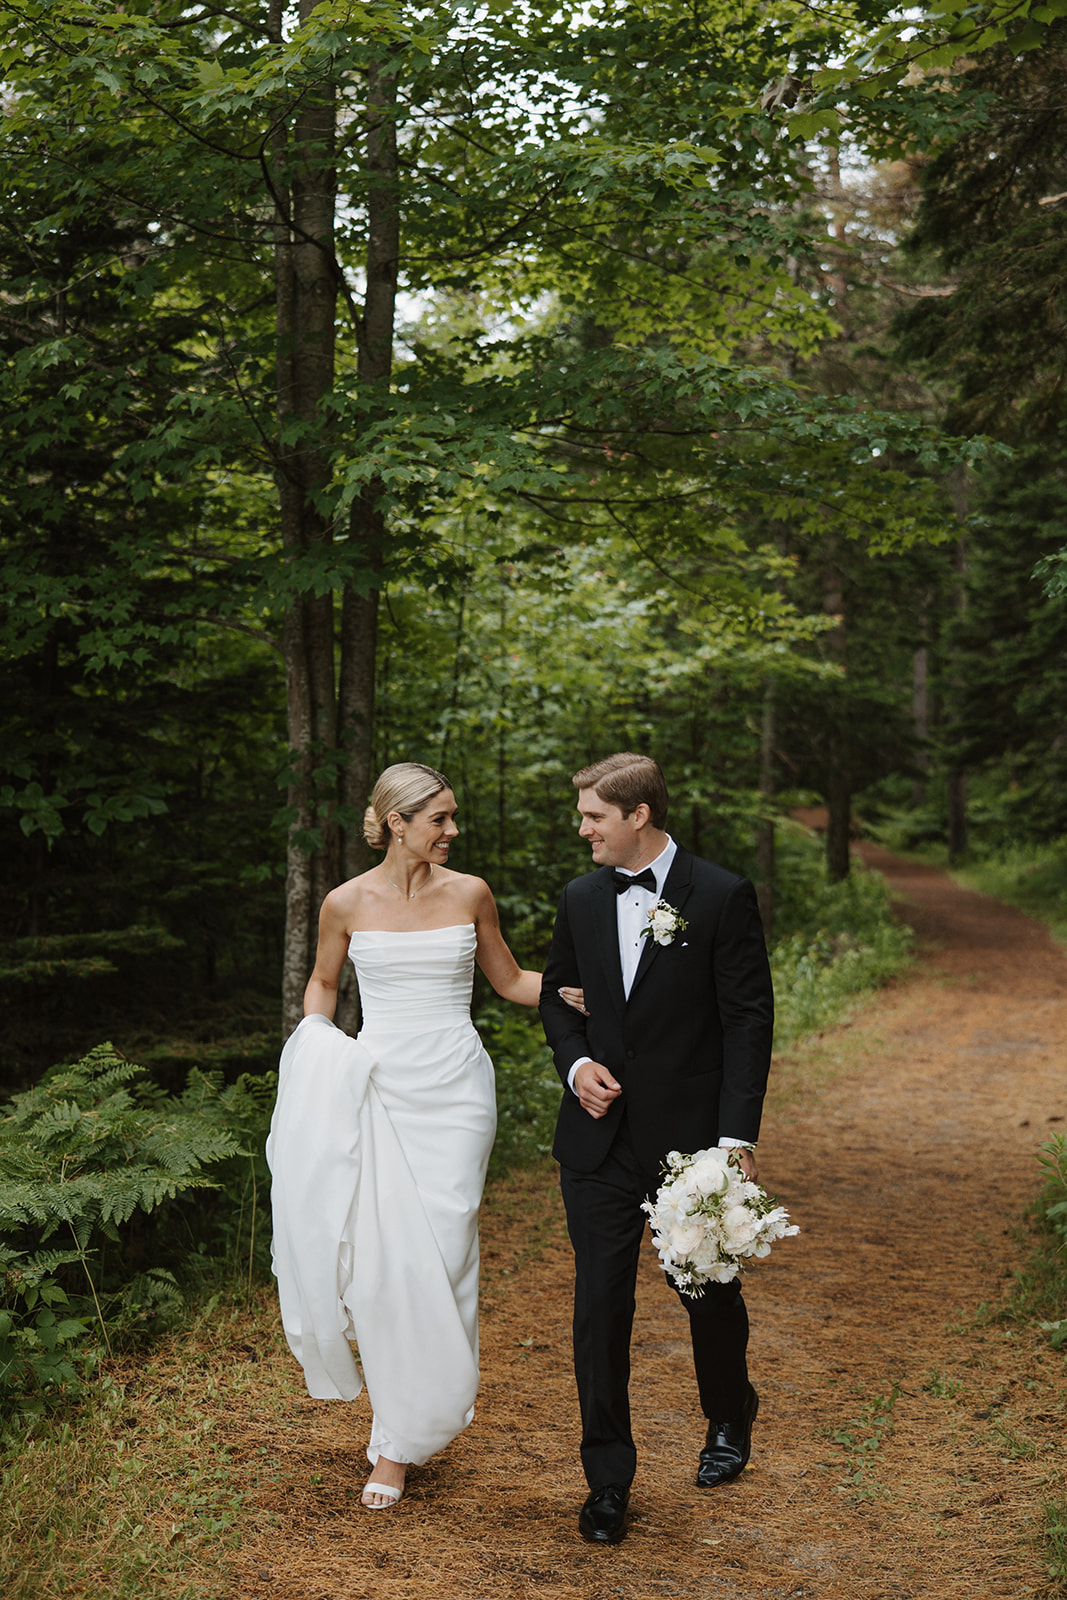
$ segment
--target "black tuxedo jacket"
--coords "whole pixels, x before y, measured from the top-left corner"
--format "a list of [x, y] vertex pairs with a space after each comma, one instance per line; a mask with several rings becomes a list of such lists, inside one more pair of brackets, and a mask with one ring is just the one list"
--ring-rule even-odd
[[[567, 884], [561, 899], [543, 982], [540, 1009], [545, 1032], [564, 1085], [575, 1061], [585, 1055], [609, 1068], [624, 1091], [606, 1116], [597, 1120], [583, 1110], [575, 1093], [564, 1090], [553, 1153], [561, 1163], [577, 1171], [593, 1171], [606, 1157], [625, 1107], [634, 1151], [651, 1177], [672, 1148], [686, 1153], [715, 1145], [720, 1132], [750, 1142], [758, 1135], [772, 1043], [773, 989], [755, 893], [750, 882], [678, 847], [661, 897], [678, 909], [689, 925], [664, 947], [647, 938], [628, 1000], [623, 993], [613, 870], [606, 866]], [[566, 1006], [557, 993], [560, 986], [582, 986], [588, 1018]]]

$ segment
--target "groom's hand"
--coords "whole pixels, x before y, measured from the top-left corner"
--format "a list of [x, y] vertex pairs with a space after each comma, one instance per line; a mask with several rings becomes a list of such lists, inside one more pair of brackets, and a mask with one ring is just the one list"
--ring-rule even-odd
[[606, 1067], [594, 1061], [586, 1061], [575, 1072], [573, 1087], [584, 1110], [597, 1119], [603, 1117], [622, 1092], [621, 1086]]

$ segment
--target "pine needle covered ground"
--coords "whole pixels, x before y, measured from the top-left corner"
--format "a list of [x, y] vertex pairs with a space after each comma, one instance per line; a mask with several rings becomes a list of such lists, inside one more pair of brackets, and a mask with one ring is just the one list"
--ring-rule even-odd
[[59, 1596], [315, 1600], [406, 1600], [483, 1595], [495, 1600], [649, 1600], [653, 1595], [838, 1600], [970, 1600], [1047, 1592], [1064, 1524], [1062, 1441], [1067, 1402], [1063, 1357], [1034, 1323], [999, 1316], [1027, 1247], [1016, 1226], [1037, 1182], [1034, 1150], [1067, 1116], [1067, 961], [1041, 928], [1013, 910], [955, 887], [942, 874], [883, 858], [918, 932], [924, 957], [914, 975], [874, 1000], [855, 1023], [826, 1033], [781, 1061], [761, 1156], [763, 1174], [805, 1230], [750, 1273], [754, 1377], [762, 1397], [752, 1465], [739, 1485], [697, 1492], [691, 1475], [701, 1432], [686, 1349], [684, 1320], [650, 1250], [643, 1261], [634, 1344], [634, 1404], [640, 1460], [630, 1538], [614, 1550], [586, 1548], [574, 1526], [582, 1492], [568, 1346], [570, 1266], [554, 1173], [548, 1163], [496, 1184], [484, 1212], [483, 1388], [475, 1424], [427, 1468], [411, 1473], [411, 1490], [395, 1512], [360, 1511], [368, 1409], [311, 1402], [282, 1343], [271, 1294], [213, 1308], [146, 1358], [113, 1367], [105, 1399], [77, 1428], [48, 1434], [15, 1458], [5, 1483], [0, 1588], [7, 1600], [59, 1600]]

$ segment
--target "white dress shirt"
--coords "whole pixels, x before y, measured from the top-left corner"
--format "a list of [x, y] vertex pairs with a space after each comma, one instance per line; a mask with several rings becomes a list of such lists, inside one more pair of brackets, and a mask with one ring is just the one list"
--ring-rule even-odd
[[[648, 915], [661, 898], [667, 877], [677, 852], [676, 842], [668, 834], [666, 847], [647, 866], [655, 875], [655, 891], [641, 885], [616, 894], [617, 925], [624, 994], [629, 997], [643, 950], [642, 930], [648, 925]], [[573, 1093], [575, 1075], [579, 1067], [593, 1058], [584, 1056], [575, 1061], [568, 1074], [568, 1085]], [[723, 1134], [718, 1140], [719, 1148], [731, 1148], [747, 1142]], [[629, 876], [637, 876], [630, 869], [614, 869]]]

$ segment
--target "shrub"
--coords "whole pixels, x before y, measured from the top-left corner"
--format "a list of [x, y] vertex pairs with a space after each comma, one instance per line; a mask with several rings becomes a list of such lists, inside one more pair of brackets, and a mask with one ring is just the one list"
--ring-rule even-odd
[[245, 1186], [259, 1187], [255, 1166], [263, 1158], [242, 1144], [252, 1137], [261, 1145], [271, 1084], [249, 1079], [224, 1088], [219, 1077], [193, 1071], [182, 1096], [169, 1096], [146, 1080], [144, 1070], [102, 1044], [74, 1065], [55, 1067], [34, 1089], [15, 1096], [0, 1115], [0, 1408], [39, 1412], [51, 1401], [78, 1396], [105, 1348], [172, 1324], [183, 1309], [183, 1268], [226, 1255]]
[[799, 1035], [831, 1025], [854, 995], [885, 983], [909, 962], [912, 932], [893, 916], [884, 879], [855, 862], [847, 879], [831, 884], [826, 878], [821, 845], [799, 832], [784, 832], [779, 851], [779, 869], [776, 881], [776, 924], [782, 932], [770, 951], [776, 998], [776, 1041], [780, 1047]]
[[562, 1089], [536, 1013], [525, 1014], [514, 1006], [490, 1001], [478, 1011], [477, 1026], [495, 1066], [498, 1129], [490, 1164], [490, 1177], [500, 1176], [515, 1166], [527, 1165], [547, 1155], [551, 1148]]

